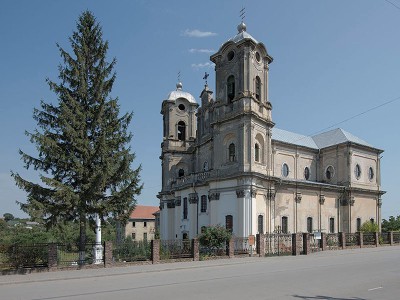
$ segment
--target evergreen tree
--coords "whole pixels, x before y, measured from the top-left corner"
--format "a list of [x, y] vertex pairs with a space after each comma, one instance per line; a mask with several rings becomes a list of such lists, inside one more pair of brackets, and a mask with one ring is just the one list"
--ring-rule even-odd
[[62, 221], [77, 221], [80, 225], [80, 252], [84, 253], [86, 238], [86, 224], [94, 225], [95, 214], [99, 214], [102, 220], [110, 216], [126, 221], [136, 204], [135, 196], [141, 193], [140, 174], [141, 166], [132, 170], [132, 163], [135, 157], [129, 146], [132, 136], [127, 130], [132, 118], [132, 112], [119, 116], [118, 99], [110, 96], [116, 76], [113, 70], [116, 62], [115, 57], [109, 64], [106, 60], [108, 42], [102, 40], [102, 29], [91, 12], [85, 10], [79, 18], [76, 28], [69, 40], [73, 54], [69, 54], [57, 43], [63, 62], [59, 67], [59, 83], [46, 79], [51, 90], [56, 94], [58, 101], [57, 105], [41, 101], [40, 109], [34, 109], [33, 116], [39, 127], [34, 131], [25, 133], [36, 146], [39, 157], [33, 157], [20, 150], [25, 168], [32, 167], [40, 172], [41, 185], [24, 179], [17, 173], [11, 172], [17, 185], [28, 193], [27, 203], [20, 203], [21, 209], [30, 215], [33, 219], [40, 220], [50, 227]]

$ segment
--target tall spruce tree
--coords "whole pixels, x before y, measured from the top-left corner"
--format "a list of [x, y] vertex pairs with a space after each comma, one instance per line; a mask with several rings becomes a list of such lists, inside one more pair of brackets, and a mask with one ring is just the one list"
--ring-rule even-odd
[[135, 196], [141, 193], [140, 174], [141, 166], [133, 170], [132, 165], [135, 155], [129, 146], [132, 136], [127, 130], [132, 117], [132, 112], [119, 116], [118, 99], [110, 96], [116, 76], [113, 69], [117, 60], [105, 61], [109, 43], [102, 40], [102, 29], [91, 12], [85, 10], [79, 18], [76, 29], [69, 39], [73, 53], [72, 55], [56, 44], [64, 61], [59, 67], [59, 83], [46, 79], [50, 88], [57, 96], [58, 101], [57, 105], [41, 101], [40, 109], [34, 109], [33, 117], [39, 126], [32, 132], [26, 132], [32, 143], [36, 144], [38, 156], [34, 157], [20, 150], [19, 152], [27, 168], [32, 167], [40, 172], [41, 185], [24, 179], [17, 173], [11, 172], [17, 185], [28, 193], [27, 203], [20, 203], [21, 209], [36, 219], [40, 219], [49, 227], [61, 222], [74, 221], [80, 223], [80, 250], [82, 255], [85, 248], [87, 223], [93, 226], [95, 214], [99, 214], [102, 219], [112, 215], [125, 222], [136, 205]]

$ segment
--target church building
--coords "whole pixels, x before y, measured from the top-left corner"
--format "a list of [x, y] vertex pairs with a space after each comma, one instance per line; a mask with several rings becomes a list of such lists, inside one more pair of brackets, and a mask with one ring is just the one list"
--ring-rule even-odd
[[273, 60], [263, 43], [259, 42], [246, 31], [246, 25], [242, 22], [238, 27], [238, 33], [222, 45], [209, 59], [215, 64], [215, 96], [206, 84], [200, 96], [200, 103], [178, 83], [176, 87], [162, 103], [161, 113], [163, 117], [163, 140], [161, 145], [162, 189], [158, 195], [160, 202], [160, 229], [161, 239], [196, 238], [204, 226], [221, 225], [232, 231], [236, 237], [245, 237], [259, 233], [270, 233], [279, 232], [288, 233], [321, 231], [329, 233], [344, 232], [356, 232], [365, 221], [381, 223], [381, 197], [384, 193], [380, 188], [380, 156], [383, 151], [342, 129], [336, 129], [313, 136], [306, 136], [276, 128], [272, 116], [272, 106], [268, 97], [269, 67]]

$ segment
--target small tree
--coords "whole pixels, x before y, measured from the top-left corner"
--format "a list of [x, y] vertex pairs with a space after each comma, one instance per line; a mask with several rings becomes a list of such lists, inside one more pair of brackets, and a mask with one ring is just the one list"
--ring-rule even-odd
[[383, 219], [382, 224], [382, 231], [385, 232], [396, 231], [400, 231], [400, 215], [399, 214], [396, 218], [393, 216], [391, 216], [390, 215], [389, 220]]
[[360, 231], [363, 232], [378, 232], [379, 230], [379, 225], [370, 221], [365, 221], [360, 228]]
[[199, 241], [202, 246], [211, 248], [212, 249], [218, 249], [225, 245], [230, 239], [232, 235], [230, 231], [219, 225], [215, 226], [212, 226], [206, 227], [199, 237]]
[[7, 222], [14, 219], [14, 218], [13, 214], [9, 213], [5, 213], [4, 215], [3, 213], [3, 217], [6, 222]]
[[79, 224], [80, 238], [79, 244], [80, 260], [83, 260], [85, 248], [87, 222], [93, 227], [96, 213], [103, 219], [112, 216], [123, 221], [127, 220], [136, 203], [135, 196], [141, 193], [140, 174], [141, 167], [132, 170], [132, 164], [135, 157], [130, 148], [132, 134], [127, 132], [133, 113], [127, 113], [121, 116], [117, 99], [110, 96], [116, 76], [113, 69], [117, 60], [113, 59], [110, 63], [106, 60], [108, 42], [102, 40], [102, 29], [91, 12], [86, 11], [79, 17], [76, 30], [69, 39], [73, 53], [69, 53], [56, 44], [65, 63], [59, 66], [59, 82], [47, 80], [50, 88], [57, 96], [58, 104], [41, 102], [41, 109], [34, 109], [34, 117], [40, 127], [33, 132], [27, 132], [31, 142], [35, 144], [38, 151], [38, 158], [19, 150], [26, 168], [32, 167], [41, 171], [40, 177], [42, 184], [34, 183], [22, 178], [18, 173], [12, 173], [17, 185], [28, 193], [27, 203], [20, 203], [22, 210], [38, 221], [42, 221], [49, 227], [68, 221], [73, 221]]

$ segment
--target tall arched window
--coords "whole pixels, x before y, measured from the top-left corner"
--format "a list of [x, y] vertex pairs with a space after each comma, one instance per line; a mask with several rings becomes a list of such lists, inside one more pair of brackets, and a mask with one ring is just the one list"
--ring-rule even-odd
[[233, 231], [233, 216], [231, 215], [227, 215], [225, 218], [226, 229], [230, 232], [232, 233]]
[[255, 147], [255, 161], [258, 162], [260, 161], [260, 148], [258, 144], [256, 142]]
[[178, 140], [184, 141], [186, 138], [186, 126], [185, 122], [181, 121], [179, 121], [178, 124], [178, 129], [177, 127], [178, 133]]
[[261, 99], [261, 81], [259, 76], [256, 76], [255, 85], [255, 89], [256, 99], [259, 100]]
[[232, 142], [229, 146], [229, 160], [230, 162], [234, 162], [236, 160], [235, 153], [235, 144], [233, 143]]
[[201, 198], [201, 212], [204, 213], [207, 211], [207, 197], [206, 195], [202, 195]]
[[233, 75], [232, 75], [228, 77], [227, 82], [227, 94], [228, 102], [232, 102], [235, 96], [235, 79]]
[[307, 231], [308, 233], [312, 233], [313, 231], [313, 221], [312, 217], [308, 217], [307, 220]]
[[258, 233], [262, 234], [264, 231], [263, 227], [264, 223], [263, 219], [263, 215], [259, 215], [258, 218]]

